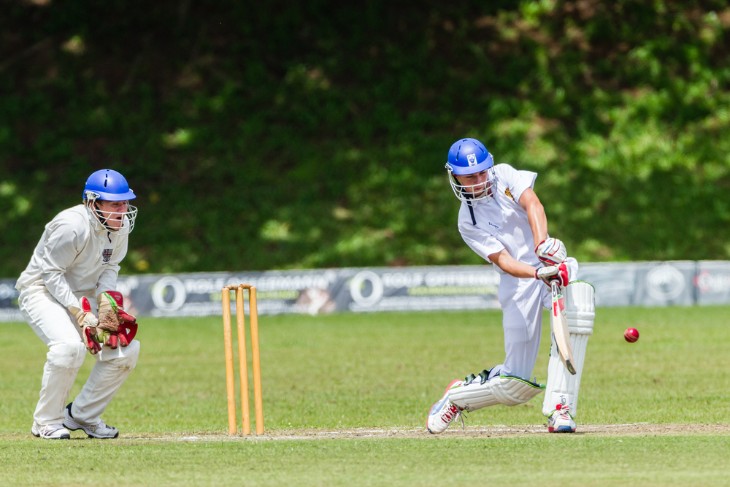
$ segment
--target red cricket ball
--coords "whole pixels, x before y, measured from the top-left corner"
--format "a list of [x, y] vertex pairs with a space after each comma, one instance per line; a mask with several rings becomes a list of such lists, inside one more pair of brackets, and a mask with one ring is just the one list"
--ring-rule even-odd
[[635, 328], [627, 328], [624, 333], [624, 337], [626, 341], [631, 343], [636, 342], [639, 338], [639, 331]]

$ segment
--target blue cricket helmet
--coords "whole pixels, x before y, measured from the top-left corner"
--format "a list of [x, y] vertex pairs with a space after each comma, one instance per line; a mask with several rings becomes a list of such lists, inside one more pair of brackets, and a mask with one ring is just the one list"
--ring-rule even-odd
[[108, 169], [102, 169], [91, 174], [87, 179], [82, 196], [84, 200], [123, 201], [137, 198], [135, 193], [131, 190], [127, 181], [122, 174], [114, 170]]
[[[491, 201], [493, 194], [493, 188], [497, 182], [497, 178], [494, 166], [493, 156], [479, 140], [471, 138], [464, 138], [457, 141], [450, 147], [445, 167], [448, 173], [448, 178], [456, 198], [471, 205], [478, 201]], [[481, 177], [480, 173], [485, 173]], [[470, 182], [472, 184], [464, 184]]]
[[471, 174], [483, 171], [494, 166], [493, 156], [479, 140], [472, 138], [464, 138], [455, 142], [449, 150], [446, 167], [451, 173], [458, 176]]
[[[87, 179], [82, 196], [84, 204], [91, 215], [108, 230], [128, 235], [133, 229], [138, 211], [136, 207], [130, 205], [128, 201], [136, 198], [135, 193], [131, 190], [127, 181], [119, 172], [109, 169], [102, 169], [91, 174]], [[117, 212], [101, 209], [98, 204], [99, 201], [120, 202], [126, 202], [126, 212]]]

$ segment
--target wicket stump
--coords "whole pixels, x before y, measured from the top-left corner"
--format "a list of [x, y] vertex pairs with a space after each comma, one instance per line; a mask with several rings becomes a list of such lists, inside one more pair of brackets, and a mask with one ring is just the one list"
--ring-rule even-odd
[[260, 355], [258, 333], [258, 320], [256, 294], [256, 287], [246, 284], [225, 286], [222, 290], [222, 305], [224, 332], [224, 339], [226, 370], [226, 383], [228, 406], [228, 435], [234, 435], [238, 433], [236, 422], [236, 403], [234, 377], [234, 365], [231, 323], [231, 311], [230, 292], [235, 291], [239, 368], [241, 410], [242, 414], [242, 434], [248, 436], [251, 432], [251, 423], [249, 397], [248, 366], [246, 340], [244, 291], [248, 291], [253, 380], [256, 434], [261, 435], [264, 431], [263, 404], [260, 365]]

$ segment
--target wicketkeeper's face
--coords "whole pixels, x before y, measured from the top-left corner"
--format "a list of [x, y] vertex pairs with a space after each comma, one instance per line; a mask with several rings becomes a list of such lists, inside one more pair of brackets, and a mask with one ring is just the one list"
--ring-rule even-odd
[[462, 186], [461, 190], [473, 197], [479, 197], [488, 193], [490, 185], [488, 179], [488, 169], [474, 174], [455, 176], [455, 177], [461, 186]]
[[96, 201], [96, 206], [108, 228], [115, 230], [119, 230], [123, 225], [124, 218], [128, 211], [129, 207], [129, 201], [102, 201]]

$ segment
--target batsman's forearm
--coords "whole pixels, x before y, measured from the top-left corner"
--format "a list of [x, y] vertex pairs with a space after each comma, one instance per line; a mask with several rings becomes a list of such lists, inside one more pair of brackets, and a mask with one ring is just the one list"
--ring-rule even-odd
[[547, 238], [548, 232], [548, 228], [547, 219], [544, 207], [538, 197], [533, 190], [525, 190], [520, 200], [520, 204], [524, 209], [527, 215], [528, 220], [533, 236], [533, 244], [536, 248], [541, 242]]
[[532, 205], [528, 209], [528, 219], [533, 235], [534, 243], [534, 247], [536, 247], [547, 238], [548, 233], [547, 228], [547, 217], [543, 206], [540, 202]]
[[508, 270], [502, 269], [506, 272], [515, 277], [522, 278], [535, 278], [536, 268], [528, 264], [521, 262], [515, 260]]
[[535, 276], [536, 268], [530, 265], [515, 259], [504, 249], [500, 252], [490, 256], [490, 261], [496, 265], [507, 274], [520, 278], [534, 278]]

